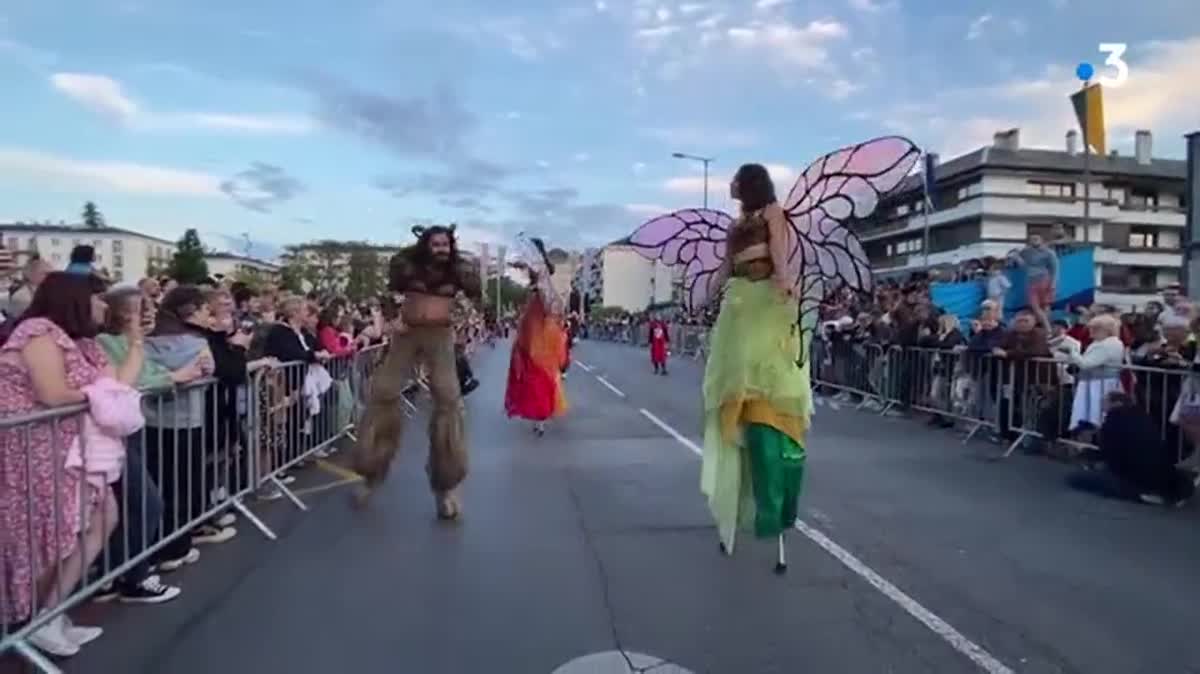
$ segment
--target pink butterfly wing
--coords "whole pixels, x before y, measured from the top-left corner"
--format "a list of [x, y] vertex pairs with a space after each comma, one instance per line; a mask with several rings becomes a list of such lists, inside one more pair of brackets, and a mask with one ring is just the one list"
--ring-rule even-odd
[[818, 159], [803, 172], [789, 193], [783, 208], [789, 220], [787, 278], [791, 279], [800, 296], [799, 319], [803, 331], [812, 332], [823, 295], [834, 287], [845, 286], [860, 292], [869, 291], [872, 285], [870, 262], [860, 241], [849, 227], [851, 221], [868, 217], [877, 207], [882, 198], [896, 187], [913, 169], [920, 157], [920, 150], [909, 140], [898, 137], [884, 137], [838, 150]]
[[719, 291], [720, 280], [717, 273], [723, 260], [727, 233], [733, 221], [731, 217], [722, 211], [711, 209], [684, 209], [654, 218], [642, 225], [629, 237], [628, 242], [638, 253], [651, 260], [656, 260], [675, 268], [682, 268], [687, 305], [690, 309], [697, 310], [705, 306]]

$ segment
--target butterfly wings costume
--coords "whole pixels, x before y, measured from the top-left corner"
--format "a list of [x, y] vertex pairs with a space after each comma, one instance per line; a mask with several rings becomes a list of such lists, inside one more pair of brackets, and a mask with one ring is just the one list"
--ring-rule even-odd
[[[881, 199], [909, 174], [921, 154], [911, 141], [897, 137], [886, 137], [836, 151], [818, 159], [802, 173], [781, 206], [788, 225], [784, 230], [786, 256], [782, 274], [767, 260], [753, 261], [770, 265], [769, 274], [755, 273], [733, 259], [745, 230], [760, 226], [759, 240], [765, 241], [765, 223], [758, 212], [738, 219], [716, 209], [687, 209], [654, 218], [635, 231], [629, 242], [645, 256], [682, 269], [687, 306], [698, 311], [720, 295], [720, 311], [712, 333], [703, 389], [705, 408], [704, 455], [701, 484], [714, 516], [723, 547], [731, 554], [737, 529], [750, 529], [760, 538], [779, 536], [795, 522], [805, 463], [805, 438], [812, 412], [808, 348], [824, 293], [840, 286], [869, 292], [872, 280], [870, 266], [861, 244], [846, 224], [872, 214]], [[781, 279], [793, 292], [788, 298], [769, 278]]]

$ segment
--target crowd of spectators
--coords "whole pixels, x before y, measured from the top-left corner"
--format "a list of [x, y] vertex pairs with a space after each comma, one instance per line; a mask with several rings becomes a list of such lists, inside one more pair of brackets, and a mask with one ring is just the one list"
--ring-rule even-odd
[[[252, 491], [255, 498], [275, 501], [295, 478], [284, 470], [334, 451], [355, 405], [350, 385], [364, 353], [381, 354], [389, 328], [379, 302], [353, 303], [336, 295], [301, 294], [219, 278], [186, 285], [166, 276], [114, 287], [91, 264], [94, 252], [80, 245], [62, 272], [35, 258], [14, 270], [11, 257], [0, 258], [0, 274], [10, 288], [0, 308], [0, 431], [0, 584], [0, 637], [52, 609], [82, 587], [98, 586], [92, 600], [154, 605], [179, 597], [182, 588], [165, 580], [166, 575], [199, 561], [202, 547], [225, 543], [238, 535], [230, 495]], [[66, 658], [102, 634], [101, 628], [76, 625], [64, 614], [31, 633], [29, 642], [46, 653]], [[489, 326], [468, 302], [455, 313], [463, 390], [474, 387], [466, 354], [486, 338]], [[104, 421], [114, 409], [133, 419], [126, 433]], [[98, 583], [123, 565], [128, 567], [111, 584]], [[132, 409], [111, 402], [133, 399]]]

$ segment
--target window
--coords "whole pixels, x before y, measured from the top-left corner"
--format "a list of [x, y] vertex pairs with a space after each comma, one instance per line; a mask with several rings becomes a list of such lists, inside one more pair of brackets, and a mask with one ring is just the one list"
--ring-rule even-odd
[[9, 237], [7, 241], [7, 248], [11, 250], [15, 250], [19, 249], [19, 239], [16, 237]]
[[113, 258], [114, 266], [119, 267], [123, 266], [123, 255], [120, 253], [114, 253]]
[[1076, 226], [1063, 223], [1043, 224], [1045, 223], [1030, 223], [1026, 225], [1027, 232], [1026, 237], [1036, 235], [1041, 236], [1043, 240], [1049, 243], [1060, 241], [1076, 241]]
[[1033, 193], [1043, 197], [1072, 198], [1075, 196], [1076, 183], [1029, 181], [1031, 185], [1037, 189]]
[[1108, 288], [1125, 288], [1129, 279], [1129, 271], [1127, 267], [1112, 265], [1105, 265], [1101, 267], [1101, 286]]
[[115, 239], [112, 241], [112, 245], [114, 252], [120, 252], [123, 247], [123, 242], [119, 239]]
[[1158, 207], [1158, 193], [1148, 190], [1134, 188], [1130, 192], [1127, 204], [1128, 207], [1138, 209], [1154, 209]]
[[57, 263], [62, 261], [62, 255], [58, 253], [52, 253], [51, 258], [52, 262], [56, 262]]
[[56, 246], [60, 245], [60, 242], [58, 238], [51, 238], [50, 241], [50, 245], [52, 246]]
[[1155, 248], [1159, 247], [1158, 234], [1156, 230], [1148, 228], [1132, 228], [1129, 235], [1128, 247], [1133, 248]]
[[101, 247], [103, 243], [101, 239], [97, 239], [93, 240], [92, 245], [97, 248]]

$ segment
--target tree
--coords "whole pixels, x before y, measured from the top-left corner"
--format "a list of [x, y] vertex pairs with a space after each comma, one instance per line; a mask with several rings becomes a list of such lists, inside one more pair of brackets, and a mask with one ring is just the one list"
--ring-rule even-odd
[[[501, 306], [505, 308], [520, 307], [525, 301], [528, 291], [526, 287], [506, 277], [502, 277], [500, 288]], [[483, 306], [494, 309], [496, 302], [496, 279], [493, 277], [487, 281], [482, 302]]]
[[169, 275], [181, 284], [197, 284], [203, 282], [209, 275], [207, 264], [205, 258], [205, 250], [196, 229], [188, 229], [178, 243], [177, 248], [169, 268]]
[[352, 302], [359, 303], [379, 296], [384, 291], [384, 270], [377, 252], [368, 246], [364, 245], [353, 249], [350, 253], [348, 261], [349, 266], [345, 294]]
[[280, 271], [280, 287], [293, 293], [302, 294], [305, 292], [305, 282], [308, 275], [308, 271], [305, 264], [302, 260], [295, 257], [291, 257], [285, 261]]
[[82, 214], [84, 226], [90, 229], [98, 229], [105, 226], [105, 221], [103, 216], [94, 202], [89, 201], [85, 203]]

